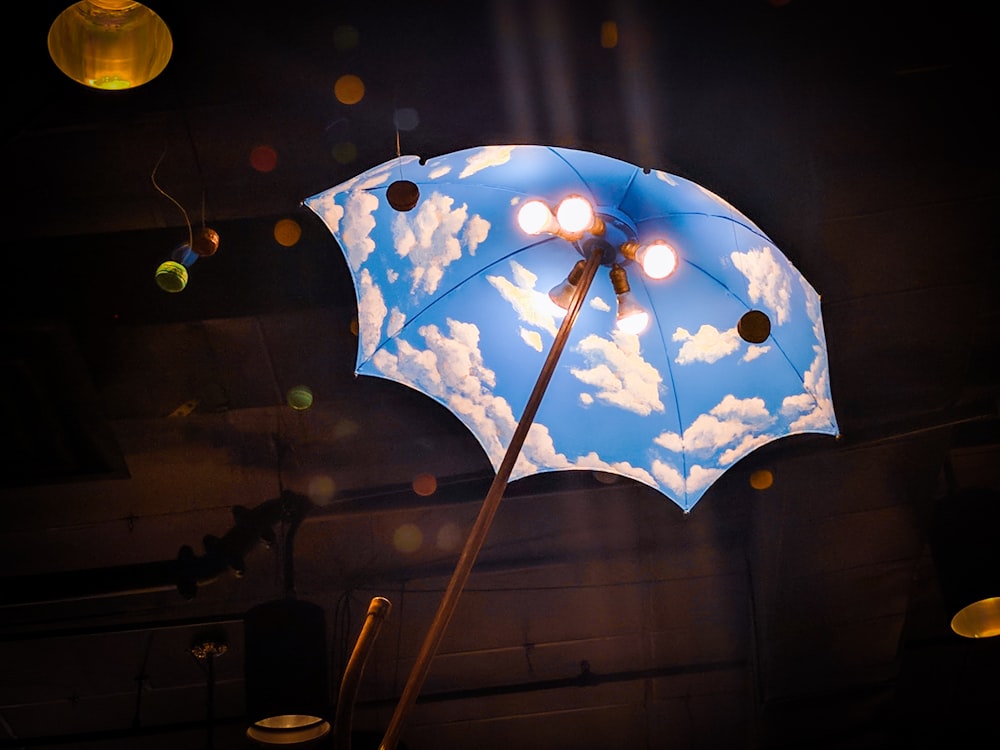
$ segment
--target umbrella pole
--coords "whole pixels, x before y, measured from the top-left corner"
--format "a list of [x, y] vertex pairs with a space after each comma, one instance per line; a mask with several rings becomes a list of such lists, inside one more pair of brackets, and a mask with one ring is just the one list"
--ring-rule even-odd
[[415, 661], [378, 750], [395, 750], [405, 720], [416, 700], [444, 634], [454, 612], [460, 595], [486, 537], [505, 490], [509, 478], [546, 389], [602, 258], [602, 252], [597, 250], [587, 259], [583, 275], [578, 283], [566, 315], [557, 333], [541, 371], [498, 470], [463, 548], [444, 595]]

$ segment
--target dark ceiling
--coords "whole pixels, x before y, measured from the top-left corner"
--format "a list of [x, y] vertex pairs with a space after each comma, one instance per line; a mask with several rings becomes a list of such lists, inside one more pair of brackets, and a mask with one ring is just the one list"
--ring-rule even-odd
[[[430, 156], [482, 144], [543, 143], [588, 149], [688, 177], [723, 196], [758, 223], [821, 293], [839, 437], [791, 436], [756, 451], [718, 481], [689, 515], [646, 486], [574, 471], [512, 482], [402, 738], [409, 749], [942, 748], [996, 731], [1000, 642], [951, 634], [931, 535], [964, 491], [982, 492], [995, 510], [1000, 489], [998, 239], [994, 228], [999, 209], [994, 22], [987, 5], [786, 0], [725, 2], [242, 3], [153, 2], [174, 35], [174, 57], [161, 77], [131, 92], [92, 92], [62, 76], [47, 56], [46, 33], [62, 4], [38, 1], [20, 10], [16, 44], [5, 45], [5, 293], [2, 410], [6, 441], [0, 502], [0, 748], [244, 748], [243, 615], [288, 588], [284, 562], [294, 559], [294, 593], [326, 612], [331, 685], [335, 687], [373, 596], [392, 604], [360, 685], [353, 726], [381, 737], [491, 477], [491, 465], [471, 433], [429, 398], [391, 382], [355, 376], [354, 291], [336, 241], [301, 200], [402, 152]], [[220, 233], [219, 252], [194, 264], [182, 294], [164, 293], [153, 272], [189, 234], [184, 216]], [[365, 97], [353, 106], [337, 102], [334, 82], [348, 72], [365, 81]], [[316, 395], [308, 411], [290, 410], [284, 393], [302, 382]], [[297, 221], [302, 239], [288, 248], [273, 239], [279, 219]], [[228, 648], [208, 663], [191, 652], [208, 638]], [[277, 155], [273, 170], [255, 169], [250, 156], [262, 145]], [[747, 477], [761, 466], [773, 471], [773, 487], [756, 491]], [[418, 495], [412, 482], [423, 473], [436, 476], [437, 492]], [[618, 46], [602, 48], [601, 24], [618, 22]], [[287, 498], [307, 499], [300, 526], [289, 519]]]

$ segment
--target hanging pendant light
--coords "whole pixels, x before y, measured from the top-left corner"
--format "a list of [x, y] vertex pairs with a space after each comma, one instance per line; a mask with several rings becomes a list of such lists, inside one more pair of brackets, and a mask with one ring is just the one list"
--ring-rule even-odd
[[283, 559], [284, 597], [255, 606], [246, 613], [244, 619], [245, 658], [244, 669], [246, 707], [250, 723], [246, 733], [248, 739], [260, 745], [290, 745], [309, 746], [328, 735], [331, 729], [330, 716], [332, 705], [328, 682], [325, 615], [322, 606], [296, 598], [294, 582], [294, 540], [298, 529], [310, 506], [309, 498], [283, 489], [281, 495], [283, 520], [289, 521], [283, 540]]
[[329, 734], [331, 727], [329, 720], [331, 702], [328, 687], [324, 610], [318, 605], [295, 599], [280, 599], [255, 606], [245, 616], [245, 672], [247, 712], [251, 723], [246, 733], [248, 738], [262, 745], [283, 745], [311, 743]]
[[171, 33], [163, 20], [150, 8], [131, 0], [82, 0], [65, 9], [51, 25], [48, 36], [48, 47], [51, 58], [60, 70], [70, 78], [88, 87], [106, 90], [131, 89], [149, 82], [160, 74], [169, 62], [173, 47]]
[[1000, 493], [989, 489], [971, 488], [951, 492], [938, 502], [930, 537], [932, 552], [939, 577], [943, 599], [949, 615], [951, 628], [957, 635], [968, 638], [986, 638], [1000, 636]]

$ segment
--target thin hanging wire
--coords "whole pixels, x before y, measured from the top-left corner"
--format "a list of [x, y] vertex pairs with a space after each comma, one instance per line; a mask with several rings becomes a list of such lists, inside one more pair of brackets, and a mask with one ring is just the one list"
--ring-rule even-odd
[[193, 247], [193, 229], [187, 212], [181, 204], [164, 190], [160, 186], [156, 180], [156, 173], [162, 161], [166, 154], [165, 150], [154, 167], [151, 176], [152, 183], [156, 190], [169, 200], [175, 204], [181, 212], [184, 218], [188, 231], [189, 236], [188, 245], [189, 248]]

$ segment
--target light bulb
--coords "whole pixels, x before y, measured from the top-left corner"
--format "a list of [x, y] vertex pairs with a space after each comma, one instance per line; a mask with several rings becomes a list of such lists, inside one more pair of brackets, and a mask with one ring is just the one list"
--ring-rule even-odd
[[669, 245], [661, 241], [656, 241], [640, 249], [637, 255], [638, 259], [645, 274], [652, 279], [664, 279], [673, 273], [677, 269], [678, 260], [676, 251]]
[[618, 312], [616, 326], [620, 331], [630, 334], [639, 334], [648, 326], [650, 318], [649, 313], [634, 299], [629, 292], [618, 296]]
[[564, 313], [568, 310], [577, 285], [582, 278], [585, 268], [585, 261], [577, 261], [566, 278], [561, 282], [550, 290], [548, 294], [549, 299]]
[[594, 224], [594, 211], [590, 202], [583, 197], [574, 195], [563, 200], [559, 205], [556, 212], [556, 219], [561, 229], [571, 235], [580, 234], [590, 229]]
[[540, 200], [531, 200], [522, 205], [518, 212], [517, 219], [520, 228], [528, 234], [537, 235], [553, 226], [553, 216], [550, 209]]

